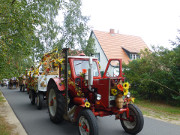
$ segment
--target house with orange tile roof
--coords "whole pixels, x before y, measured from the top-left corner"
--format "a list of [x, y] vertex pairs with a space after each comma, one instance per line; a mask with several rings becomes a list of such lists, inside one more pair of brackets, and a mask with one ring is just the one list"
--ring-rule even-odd
[[141, 50], [143, 50], [148, 47], [142, 39], [142, 38], [137, 36], [127, 35], [116, 33], [115, 34], [114, 29], [110, 29], [110, 31], [108, 32], [104, 32], [96, 30], [92, 30], [91, 33], [90, 37], [94, 38], [95, 40], [95, 52], [96, 50], [95, 57], [97, 57], [99, 59], [101, 67], [101, 70], [104, 71], [106, 67], [107, 63], [110, 58], [118, 58], [122, 59], [123, 62], [127, 64], [129, 63], [129, 61], [139, 58], [139, 54]]

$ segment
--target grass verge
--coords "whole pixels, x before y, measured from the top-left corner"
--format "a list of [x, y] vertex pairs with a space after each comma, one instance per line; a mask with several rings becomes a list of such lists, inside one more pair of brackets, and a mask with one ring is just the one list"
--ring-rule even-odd
[[146, 100], [142, 100], [136, 99], [135, 102], [136, 104], [146, 108], [149, 108], [155, 111], [157, 111], [167, 113], [177, 115], [175, 114], [180, 115], [180, 107], [176, 107], [168, 105], [163, 103], [153, 102]]
[[[0, 111], [0, 135], [9, 135], [12, 133], [10, 131], [12, 130], [12, 126], [7, 123], [5, 119], [2, 115]], [[0, 107], [2, 107], [4, 102], [6, 101], [2, 95], [1, 90], [0, 93]]]
[[0, 93], [0, 104], [4, 104], [2, 103], [6, 101], [5, 100], [3, 96], [2, 95], [1, 90]]
[[143, 100], [135, 99], [135, 103], [141, 110], [144, 115], [153, 117], [159, 119], [170, 122], [175, 124], [180, 125], [180, 107], [176, 107], [172, 106], [162, 103], [156, 102], [152, 102], [147, 100]]
[[0, 125], [0, 135], [10, 135], [11, 134], [10, 129], [11, 131], [11, 128], [2, 116], [0, 114], [0, 122], [1, 120]]

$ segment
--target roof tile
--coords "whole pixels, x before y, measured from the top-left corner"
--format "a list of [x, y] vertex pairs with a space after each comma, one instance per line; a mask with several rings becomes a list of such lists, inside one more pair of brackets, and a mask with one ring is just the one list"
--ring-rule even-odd
[[130, 60], [128, 56], [123, 49], [123, 48], [132, 53], [139, 53], [141, 49], [142, 50], [145, 50], [143, 49], [148, 48], [144, 41], [139, 37], [138, 36], [126, 35], [116, 33], [112, 34], [108, 32], [104, 32], [96, 30], [93, 30], [93, 31], [101, 46], [108, 59], [113, 58], [121, 58], [126, 64], [129, 63]]

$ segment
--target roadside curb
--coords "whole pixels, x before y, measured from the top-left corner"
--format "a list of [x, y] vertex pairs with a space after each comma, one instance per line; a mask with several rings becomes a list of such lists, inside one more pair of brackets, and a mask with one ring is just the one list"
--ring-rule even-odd
[[23, 135], [27, 135], [27, 133], [18, 119], [15, 114], [8, 102], [4, 96], [3, 93], [1, 92], [3, 97], [4, 97], [5, 101], [2, 106], [1, 109], [2, 107], [2, 111], [0, 112], [3, 112], [2, 116], [4, 117], [7, 122], [11, 125], [15, 125], [14, 129], [13, 127], [13, 133], [11, 134]]

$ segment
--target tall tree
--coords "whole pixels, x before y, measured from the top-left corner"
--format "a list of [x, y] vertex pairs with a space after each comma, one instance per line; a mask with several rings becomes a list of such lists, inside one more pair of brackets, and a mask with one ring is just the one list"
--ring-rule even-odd
[[[52, 30], [43, 29], [45, 24], [49, 24], [53, 24], [53, 19], [57, 14], [61, 4], [61, 0], [46, 0], [42, 1], [32, 0], [1, 0], [0, 5], [0, 47], [1, 52], [0, 56], [1, 56], [0, 62], [1, 62], [0, 78], [13, 76], [18, 75], [21, 71], [25, 70], [23, 65], [30, 66], [35, 58], [43, 54], [44, 50], [43, 42], [40, 37], [44, 36], [44, 33], [49, 33], [49, 37], [54, 34]], [[45, 25], [48, 28], [49, 25]], [[38, 32], [41, 30], [41, 33]]]
[[[0, 63], [0, 79], [17, 75], [25, 70], [25, 65], [28, 67], [44, 53], [44, 52], [56, 47], [56, 48], [69, 47], [73, 49], [77, 46], [81, 49], [87, 47], [87, 32], [88, 28], [86, 24], [88, 20], [88, 17], [83, 16], [81, 12], [81, 0], [1, 0], [0, 3]], [[64, 17], [64, 20], [57, 20], [59, 21], [63, 21], [63, 23], [59, 25], [56, 19], [59, 12], [63, 13]]]
[[68, 0], [64, 5], [64, 13], [63, 11], [64, 17], [63, 26], [61, 30], [62, 35], [61, 42], [63, 46], [64, 47], [68, 47], [72, 49], [77, 49], [75, 48], [82, 49], [82, 47], [86, 45], [87, 41], [87, 32], [89, 29], [87, 25], [86, 24], [89, 19], [88, 17], [82, 15], [81, 8], [81, 4], [82, 6], [81, 0]]
[[35, 26], [39, 23], [34, 19], [38, 17], [37, 16], [36, 14], [32, 12], [28, 6], [28, 4], [25, 0], [21, 2], [17, 0], [2, 0], [0, 4], [0, 48], [2, 48], [1, 59], [1, 71], [0, 69], [1, 78], [4, 77], [13, 76], [19, 73], [19, 72], [22, 68], [23, 63], [25, 57], [25, 59], [31, 54], [33, 45], [32, 40], [35, 36], [34, 29], [35, 31]]

